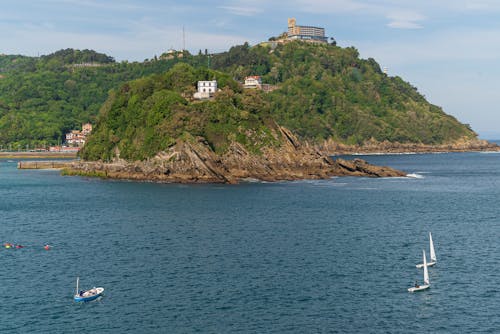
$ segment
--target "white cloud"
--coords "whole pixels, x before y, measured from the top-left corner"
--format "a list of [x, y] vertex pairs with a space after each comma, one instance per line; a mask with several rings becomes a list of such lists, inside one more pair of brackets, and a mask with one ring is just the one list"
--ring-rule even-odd
[[386, 25], [392, 28], [403, 29], [419, 29], [423, 27], [419, 22], [424, 21], [425, 17], [416, 12], [412, 11], [395, 11], [388, 13], [387, 18], [391, 21]]
[[415, 22], [407, 21], [393, 20], [387, 24], [388, 27], [398, 29], [419, 29], [424, 28], [419, 24], [418, 24]]
[[296, 8], [300, 11], [312, 13], [324, 14], [327, 13], [340, 13], [355, 12], [362, 13], [362, 11], [370, 11], [377, 7], [367, 3], [363, 3], [362, 1], [346, 0], [290, 0], [289, 8]]
[[466, 0], [462, 2], [463, 7], [467, 10], [478, 11], [485, 11], [489, 12], [494, 11], [499, 11], [500, 9], [500, 3], [496, 0]]
[[335, 14], [346, 13], [350, 15], [357, 15], [373, 17], [384, 18], [388, 20], [386, 26], [399, 29], [417, 29], [422, 28], [421, 22], [425, 20], [425, 16], [421, 15], [419, 10], [412, 8], [413, 7], [400, 2], [384, 1], [372, 2], [356, 0], [294, 0], [295, 4], [303, 11], [319, 14]]
[[217, 8], [223, 9], [231, 13], [232, 14], [240, 16], [253, 16], [263, 11], [259, 8], [255, 7], [239, 6], [220, 6]]
[[44, 0], [52, 3], [64, 4], [73, 6], [84, 7], [88, 7], [104, 9], [111, 10], [120, 10], [133, 11], [137, 10], [146, 9], [147, 7], [140, 5], [123, 1], [110, 1], [82, 0]]

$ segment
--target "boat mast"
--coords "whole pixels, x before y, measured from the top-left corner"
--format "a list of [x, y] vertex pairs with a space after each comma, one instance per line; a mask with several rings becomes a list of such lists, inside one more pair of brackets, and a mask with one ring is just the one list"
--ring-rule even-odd
[[77, 277], [76, 290], [75, 296], [76, 295], [80, 294], [79, 293], [79, 277]]

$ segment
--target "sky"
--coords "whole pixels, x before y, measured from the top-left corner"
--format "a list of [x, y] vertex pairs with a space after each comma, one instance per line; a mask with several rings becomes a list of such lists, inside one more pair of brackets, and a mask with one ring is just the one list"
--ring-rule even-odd
[[91, 49], [108, 54], [117, 60], [140, 61], [159, 55], [169, 49], [183, 49], [183, 28], [186, 48], [193, 53], [207, 49], [210, 53], [226, 51], [232, 46], [248, 42], [253, 45], [287, 30], [287, 18], [295, 17], [298, 25], [324, 26], [327, 36], [334, 37], [340, 47], [354, 46], [358, 49], [362, 58], [374, 58], [382, 67], [386, 67], [390, 76], [399, 76], [413, 85], [432, 103], [442, 107], [445, 112], [470, 125], [483, 139], [500, 139], [500, 65], [500, 0], [335, 0], [232, 0], [210, 1], [182, 0], [0, 0], [0, 54], [21, 54], [31, 56], [48, 54], [64, 48]]

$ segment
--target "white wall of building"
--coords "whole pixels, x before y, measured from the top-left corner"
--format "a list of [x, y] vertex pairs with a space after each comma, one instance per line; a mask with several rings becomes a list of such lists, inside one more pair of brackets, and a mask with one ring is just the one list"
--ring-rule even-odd
[[217, 90], [217, 81], [215, 80], [211, 81], [198, 81], [198, 92], [201, 93], [215, 93]]

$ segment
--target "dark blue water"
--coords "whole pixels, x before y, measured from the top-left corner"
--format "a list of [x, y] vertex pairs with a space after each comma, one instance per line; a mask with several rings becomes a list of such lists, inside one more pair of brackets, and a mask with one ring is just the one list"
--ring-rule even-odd
[[[54, 171], [18, 171], [14, 163], [0, 160], [0, 241], [24, 244], [24, 249], [0, 249], [0, 327], [2, 332], [66, 333], [71, 332], [130, 333], [413, 333], [498, 333], [500, 329], [500, 216], [500, 154], [463, 153], [446, 154], [367, 156], [366, 160], [416, 173], [419, 178], [380, 179], [358, 178], [335, 178], [331, 180], [231, 185], [168, 185], [110, 181], [60, 176]], [[433, 234], [439, 264], [430, 269], [431, 290], [410, 295], [406, 290], [417, 279], [422, 280], [422, 272], [414, 267], [421, 262], [422, 249], [428, 250], [428, 231]], [[76, 276], [80, 276], [83, 287], [104, 286], [106, 296], [97, 302], [77, 304], [72, 301]], [[53, 245], [50, 251], [43, 250], [43, 244]]]

